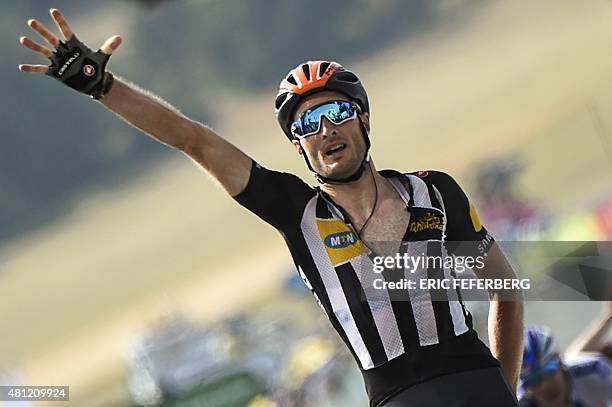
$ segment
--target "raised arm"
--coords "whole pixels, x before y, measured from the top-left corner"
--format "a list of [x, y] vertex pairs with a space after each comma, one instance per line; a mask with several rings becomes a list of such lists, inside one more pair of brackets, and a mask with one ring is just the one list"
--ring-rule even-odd
[[122, 79], [115, 78], [113, 86], [107, 95], [101, 100], [102, 104], [129, 123], [159, 141], [182, 151], [194, 160], [212, 176], [230, 195], [235, 196], [245, 188], [249, 178], [252, 160], [243, 152], [203, 124], [189, 119], [172, 106], [158, 97]]
[[[217, 180], [230, 195], [235, 196], [244, 189], [248, 182], [252, 163], [252, 159], [205, 125], [190, 119], [162, 99], [120, 78], [103, 74], [108, 57], [121, 45], [121, 37], [115, 36], [108, 38], [97, 53], [91, 55], [95, 65], [96, 57], [101, 65], [99, 80], [92, 74], [92, 84], [86, 84], [88, 74], [83, 61], [77, 61], [81, 57], [88, 57], [87, 50], [72, 54], [76, 60], [70, 61], [71, 55], [67, 54], [60, 61], [57, 57], [60, 47], [66, 47], [53, 33], [37, 20], [31, 19], [27, 25], [40, 35], [55, 50], [55, 54], [48, 48], [27, 37], [20, 37], [20, 43], [30, 49], [48, 58], [54, 62], [51, 66], [43, 65], [22, 64], [18, 67], [22, 72], [43, 73], [50, 75], [83, 93], [95, 95], [103, 105], [127, 122], [160, 142], [180, 150], [189, 156]], [[59, 9], [51, 9], [50, 14], [68, 44], [77, 39]], [[71, 80], [60, 77], [63, 71], [58, 73], [61, 68], [55, 61], [68, 66], [73, 63], [85, 72], [85, 76], [76, 74], [82, 77]]]
[[568, 347], [565, 353], [568, 355], [573, 354], [577, 354], [583, 352], [594, 352], [601, 353], [609, 357], [612, 357], [609, 353], [612, 345], [612, 301], [603, 302], [603, 308], [601, 314], [586, 328], [580, 333]]

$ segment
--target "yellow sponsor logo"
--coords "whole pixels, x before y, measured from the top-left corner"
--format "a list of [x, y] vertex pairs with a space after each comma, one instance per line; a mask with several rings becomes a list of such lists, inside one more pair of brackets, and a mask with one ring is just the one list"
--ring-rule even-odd
[[319, 232], [327, 253], [333, 265], [336, 266], [345, 263], [353, 258], [369, 252], [361, 241], [351, 226], [339, 220], [317, 220], [317, 224]]
[[443, 231], [443, 226], [442, 217], [438, 216], [431, 212], [427, 212], [422, 218], [411, 222], [409, 228], [411, 232], [418, 232], [432, 230], [436, 230]]
[[481, 224], [475, 208], [470, 202], [470, 217], [475, 231], [478, 232], [482, 229], [482, 225]]

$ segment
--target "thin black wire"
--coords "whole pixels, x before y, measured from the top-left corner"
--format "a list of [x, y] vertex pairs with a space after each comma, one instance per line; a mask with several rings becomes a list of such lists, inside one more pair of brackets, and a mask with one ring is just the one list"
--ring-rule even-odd
[[378, 199], [378, 191], [376, 179], [373, 172], [371, 165], [371, 163], [368, 163], [370, 170], [375, 186], [375, 201], [374, 206], [370, 214], [362, 226], [357, 232], [358, 237], [363, 241], [361, 237], [361, 233], [372, 218], [374, 214], [377, 207]]

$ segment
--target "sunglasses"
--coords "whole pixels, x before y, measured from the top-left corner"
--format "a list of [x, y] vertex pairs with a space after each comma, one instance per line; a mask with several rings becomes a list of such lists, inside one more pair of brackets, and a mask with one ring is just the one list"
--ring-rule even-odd
[[321, 127], [322, 117], [324, 116], [335, 125], [339, 125], [347, 121], [355, 118], [360, 110], [358, 106], [352, 102], [336, 100], [323, 103], [313, 107], [303, 112], [292, 124], [291, 131], [295, 138], [300, 139], [313, 135], [319, 132]]
[[560, 365], [560, 361], [558, 358], [554, 358], [545, 364], [538, 370], [527, 375], [522, 381], [523, 386], [528, 387], [532, 387], [537, 385], [541, 380], [551, 376], [559, 369]]

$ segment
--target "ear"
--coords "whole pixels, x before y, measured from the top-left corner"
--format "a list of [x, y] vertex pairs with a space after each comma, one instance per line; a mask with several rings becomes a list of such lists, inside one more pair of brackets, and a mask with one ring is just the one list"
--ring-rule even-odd
[[360, 117], [364, 126], [369, 133], [370, 131], [370, 117], [368, 112], [367, 112], [360, 114]]
[[301, 156], [302, 154], [303, 156], [303, 150], [299, 142], [299, 140], [292, 140], [292, 144], [295, 146], [297, 154]]

